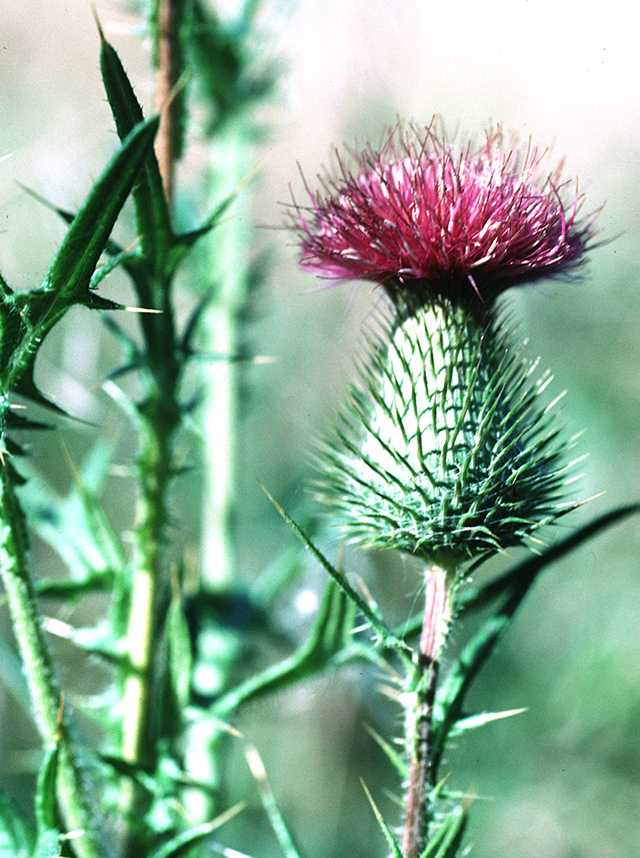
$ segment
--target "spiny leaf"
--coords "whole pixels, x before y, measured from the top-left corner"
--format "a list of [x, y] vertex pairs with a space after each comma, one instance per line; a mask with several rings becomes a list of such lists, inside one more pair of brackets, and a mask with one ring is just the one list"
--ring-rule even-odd
[[209, 6], [199, 0], [193, 0], [191, 22], [187, 37], [192, 61], [197, 73], [197, 79], [211, 112], [208, 133], [212, 135], [252, 103], [267, 96], [274, 86], [280, 71], [275, 63], [264, 64], [258, 69], [253, 61], [256, 52], [250, 50], [249, 39], [252, 29], [252, 15], [241, 15], [238, 21], [228, 24], [215, 15]]
[[262, 486], [264, 492], [278, 513], [316, 558], [356, 607], [368, 621], [372, 628], [379, 636], [381, 645], [386, 648], [404, 652], [408, 650], [407, 645], [394, 635], [377, 612], [372, 609], [363, 598], [349, 583], [345, 576], [332, 565], [315, 545], [301, 527], [295, 522], [284, 508], [273, 497], [266, 488]]
[[288, 686], [323, 670], [332, 663], [332, 659], [348, 645], [353, 624], [353, 607], [344, 593], [332, 579], [327, 585], [318, 614], [309, 637], [296, 653], [281, 662], [246, 680], [237, 687], [226, 693], [213, 707], [214, 714], [219, 717], [228, 715], [244, 703]]
[[466, 693], [495, 648], [499, 640], [510, 625], [515, 613], [527, 594], [535, 579], [530, 576], [515, 584], [509, 596], [499, 609], [487, 619], [463, 649], [461, 654], [451, 667], [437, 693], [434, 711], [433, 767], [436, 772], [443, 754], [446, 743], [454, 724], [460, 719]]
[[209, 822], [194, 827], [172, 838], [149, 854], [149, 858], [177, 858], [188, 853], [195, 846], [203, 841], [244, 809], [245, 803], [239, 803]]
[[91, 277], [118, 215], [131, 189], [138, 170], [151, 148], [158, 125], [156, 117], [134, 128], [99, 178], [73, 221], [41, 287], [30, 292], [14, 293], [0, 299], [0, 340], [2, 359], [0, 382], [5, 390], [18, 392], [45, 405], [50, 405], [37, 389], [33, 377], [34, 365], [38, 349], [47, 334], [73, 304], [83, 304], [89, 307], [106, 306], [89, 288]]
[[[143, 255], [155, 272], [163, 272], [166, 257], [172, 242], [170, 219], [157, 160], [154, 152], [150, 149], [133, 192], [138, 230]], [[104, 86], [120, 138], [125, 139], [133, 127], [143, 120], [142, 110], [126, 73], [117, 53], [100, 30], [101, 44], [100, 65]]]
[[458, 853], [468, 820], [467, 814], [463, 807], [458, 806], [449, 812], [442, 826], [427, 845], [419, 858], [454, 858]]
[[383, 738], [379, 733], [372, 728], [368, 726], [367, 730], [376, 743], [378, 745], [399, 775], [403, 780], [407, 777], [408, 769], [406, 762], [402, 755], [395, 750], [390, 743]]
[[256, 748], [249, 745], [245, 750], [245, 755], [252, 774], [257, 784], [262, 804], [281, 849], [284, 858], [303, 858], [296, 844], [277, 802], [268, 780], [262, 760]]
[[[504, 593], [520, 581], [530, 576], [536, 576], [545, 569], [603, 531], [632, 515], [640, 513], [640, 503], [633, 503], [618, 507], [595, 518], [564, 539], [555, 543], [538, 554], [530, 556], [507, 571], [499, 577], [480, 588], [472, 588], [462, 591], [456, 601], [456, 613], [459, 615], [481, 609]], [[419, 632], [423, 621], [423, 613], [418, 613], [394, 629], [396, 636], [406, 639]]]
[[530, 556], [481, 588], [468, 590], [462, 593], [456, 609], [461, 612], [470, 612], [484, 607], [493, 600], [525, 580], [536, 577], [539, 573], [603, 531], [632, 515], [640, 513], [640, 503], [631, 503], [616, 508], [598, 516], [576, 530], [566, 538], [555, 543], [537, 555]]
[[362, 779], [361, 784], [373, 811], [377, 821], [382, 831], [388, 846], [392, 851], [393, 858], [403, 858], [401, 850], [390, 828], [386, 823], [369, 790]]

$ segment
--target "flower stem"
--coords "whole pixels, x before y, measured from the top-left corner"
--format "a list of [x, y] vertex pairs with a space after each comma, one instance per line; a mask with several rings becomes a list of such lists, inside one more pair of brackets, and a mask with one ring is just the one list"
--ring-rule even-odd
[[430, 796], [435, 774], [432, 764], [432, 736], [433, 708], [438, 679], [440, 654], [445, 641], [451, 614], [450, 593], [450, 584], [446, 570], [433, 564], [425, 570], [425, 609], [419, 646], [405, 699], [406, 745], [409, 766], [406, 790], [402, 850], [404, 858], [420, 858], [427, 840], [431, 813]]
[[29, 546], [23, 513], [15, 493], [11, 470], [3, 462], [0, 475], [0, 573], [33, 705], [37, 728], [45, 745], [59, 744], [59, 754], [57, 792], [67, 830], [81, 830], [85, 833], [74, 841], [74, 850], [79, 858], [99, 858], [106, 853], [96, 842], [91, 813], [85, 801], [86, 792], [77, 764], [62, 706], [62, 698], [43, 633], [35, 592], [29, 573], [27, 561]]
[[156, 153], [166, 198], [170, 205], [173, 195], [175, 164], [175, 148], [174, 110], [171, 101], [171, 95], [176, 82], [176, 66], [174, 50], [176, 34], [175, 29], [176, 15], [175, 0], [160, 0], [157, 15], [158, 36], [157, 43], [158, 69], [156, 77], [156, 102], [162, 113], [162, 118], [156, 141]]
[[[154, 658], [158, 635], [156, 604], [164, 568], [165, 530], [167, 520], [166, 501], [172, 473], [172, 442], [178, 420], [172, 396], [166, 398], [170, 409], [166, 412], [161, 400], [150, 399], [140, 408], [142, 440], [138, 464], [140, 487], [134, 541], [134, 573], [127, 626], [126, 643], [128, 661], [123, 693], [122, 756], [128, 763], [155, 768], [156, 736], [152, 716], [152, 706], [154, 686]], [[122, 809], [132, 822], [145, 808], [146, 796], [131, 783], [123, 793]], [[142, 848], [131, 825], [125, 849], [125, 855], [139, 855]]]

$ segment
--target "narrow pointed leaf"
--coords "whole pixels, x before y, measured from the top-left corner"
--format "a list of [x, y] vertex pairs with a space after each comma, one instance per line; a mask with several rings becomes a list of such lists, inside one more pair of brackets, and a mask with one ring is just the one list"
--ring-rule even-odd
[[377, 612], [372, 609], [363, 598], [350, 584], [344, 575], [335, 568], [315, 545], [304, 531], [275, 499], [263, 485], [262, 489], [278, 513], [316, 558], [356, 607], [363, 615], [380, 638], [381, 645], [386, 648], [403, 651], [407, 649], [406, 644], [394, 635]]
[[47, 401], [37, 389], [33, 377], [34, 364], [38, 348], [47, 334], [73, 304], [91, 305], [94, 296], [89, 289], [91, 277], [108, 240], [116, 219], [130, 191], [137, 173], [153, 143], [158, 124], [156, 117], [134, 128], [98, 179], [82, 207], [74, 219], [41, 287], [30, 292], [17, 293], [0, 300], [0, 337], [3, 362], [0, 371], [0, 381], [6, 390], [18, 392], [45, 405]]
[[485, 726], [494, 722], [507, 719], [526, 712], [527, 708], [515, 708], [517, 709], [506, 710], [498, 712], [484, 712], [464, 717], [455, 722], [450, 731], [450, 736], [457, 736]]
[[261, 757], [255, 747], [250, 746], [245, 749], [245, 754], [249, 767], [257, 785], [263, 807], [282, 851], [283, 858], [303, 858], [295, 842], [292, 834], [269, 783]]
[[50, 831], [57, 831], [58, 823], [56, 786], [58, 769], [59, 746], [55, 744], [46, 753], [39, 772], [36, 789], [35, 805], [37, 826], [40, 837]]
[[244, 809], [244, 803], [236, 805], [209, 822], [194, 827], [176, 836], [160, 846], [149, 854], [148, 858], [178, 858], [189, 853], [192, 848], [206, 840], [209, 836]]
[[[172, 241], [170, 218], [157, 159], [153, 150], [149, 150], [133, 192], [138, 230], [143, 257], [150, 263], [154, 271], [162, 273], [166, 256]], [[101, 32], [101, 48], [100, 65], [104, 86], [120, 138], [124, 140], [134, 127], [143, 121], [143, 113], [127, 75], [117, 53]]]
[[473, 589], [462, 594], [458, 603], [458, 610], [466, 612], [483, 608], [493, 600], [510, 590], [512, 586], [522, 584], [523, 580], [533, 579], [542, 571], [594, 537], [630, 516], [640, 513], [640, 503], [630, 503], [616, 508], [596, 517], [564, 539], [552, 545], [540, 554], [528, 557], [500, 576], [479, 589]]
[[403, 858], [401, 850], [391, 830], [385, 821], [370, 792], [365, 783], [362, 780], [361, 783], [374, 814], [392, 854], [392, 858]]
[[[535, 576], [594, 537], [630, 516], [640, 513], [640, 503], [632, 503], [611, 510], [595, 518], [564, 539], [557, 542], [537, 555], [530, 556], [481, 588], [471, 588], [462, 592], [456, 602], [456, 611], [460, 614], [482, 609], [508, 590], [512, 585], [529, 576]], [[394, 629], [396, 636], [405, 639], [419, 632], [423, 621], [423, 613], [418, 613]]]
[[401, 754], [394, 749], [393, 746], [371, 727], [367, 727], [367, 730], [373, 739], [380, 748], [396, 771], [403, 780], [407, 777], [408, 771], [407, 763]]
[[422, 853], [420, 858], [455, 858], [459, 851], [467, 824], [468, 817], [463, 807], [457, 806], [449, 813], [442, 825]]
[[224, 695], [213, 707], [214, 714], [219, 717], [228, 715], [242, 705], [269, 693], [273, 693], [324, 670], [331, 665], [333, 658], [348, 645], [354, 617], [353, 607], [346, 596], [333, 579], [327, 585], [318, 614], [308, 639], [293, 655], [279, 663], [248, 679]]

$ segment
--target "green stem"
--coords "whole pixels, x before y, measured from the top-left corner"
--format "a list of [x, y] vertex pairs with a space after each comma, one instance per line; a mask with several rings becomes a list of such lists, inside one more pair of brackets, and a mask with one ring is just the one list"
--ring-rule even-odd
[[[237, 446], [240, 364], [231, 361], [215, 363], [206, 369], [205, 396], [200, 413], [203, 436], [207, 440], [204, 447], [201, 555], [201, 589], [210, 593], [226, 592], [235, 585], [237, 572], [234, 530], [236, 497]], [[247, 301], [249, 252], [251, 245], [250, 196], [245, 191], [236, 199], [228, 220], [216, 228], [211, 237], [209, 258], [215, 294], [201, 325], [205, 338], [203, 349], [207, 352], [234, 355], [240, 346], [239, 316]], [[203, 623], [198, 636], [194, 682], [195, 691], [208, 697], [216, 696], [227, 688], [241, 649], [236, 634], [209, 620]], [[247, 121], [239, 117], [224, 128], [211, 146], [212, 196], [218, 201], [237, 191], [246, 177], [252, 162], [252, 145]], [[216, 724], [201, 722], [193, 726], [186, 745], [185, 766], [192, 780], [215, 787], [219, 785], [220, 777], [218, 758], [221, 733]], [[193, 792], [187, 797], [194, 821], [205, 821], [213, 811], [210, 795]]]
[[[155, 732], [152, 714], [154, 683], [154, 658], [159, 628], [156, 609], [159, 589], [163, 581], [166, 514], [166, 499], [171, 478], [172, 454], [172, 440], [177, 422], [161, 418], [162, 406], [158, 403], [155, 408], [141, 406], [142, 445], [138, 461], [138, 473], [140, 491], [134, 536], [134, 572], [126, 633], [127, 671], [123, 688], [122, 756], [129, 763], [154, 769], [155, 763]], [[123, 810], [132, 822], [144, 812], [148, 796], [130, 783], [123, 796]], [[140, 847], [135, 832], [131, 830], [125, 852], [131, 855], [140, 854]]]
[[105, 854], [104, 849], [98, 846], [90, 812], [85, 800], [86, 788], [82, 782], [63, 709], [63, 700], [54, 672], [50, 655], [44, 637], [34, 587], [29, 574], [27, 560], [29, 548], [23, 513], [15, 493], [11, 468], [2, 462], [0, 477], [0, 572], [34, 710], [36, 725], [45, 746], [57, 743], [60, 749], [57, 790], [64, 821], [68, 830], [81, 830], [85, 833], [73, 842], [77, 858], [99, 858]]
[[430, 798], [435, 779], [435, 772], [433, 764], [432, 737], [433, 709], [438, 678], [440, 654], [445, 641], [451, 614], [450, 584], [446, 570], [434, 564], [425, 570], [425, 605], [419, 649], [416, 656], [408, 687], [404, 694], [406, 745], [409, 766], [406, 787], [402, 850], [404, 858], [420, 858], [427, 840], [432, 813]]

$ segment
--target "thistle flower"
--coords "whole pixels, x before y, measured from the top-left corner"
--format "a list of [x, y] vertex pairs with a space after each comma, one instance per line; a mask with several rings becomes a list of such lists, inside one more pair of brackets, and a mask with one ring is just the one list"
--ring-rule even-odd
[[309, 191], [311, 207], [294, 207], [293, 226], [299, 236], [302, 267], [334, 280], [367, 279], [383, 285], [393, 304], [380, 333], [369, 341], [369, 356], [333, 437], [321, 450], [320, 496], [339, 514], [351, 536], [369, 545], [402, 549], [450, 569], [475, 556], [534, 541], [534, 532], [575, 506], [564, 499], [572, 468], [565, 455], [572, 442], [564, 442], [553, 407], [543, 399], [551, 378], [548, 372], [536, 378], [538, 363], [527, 358], [496, 299], [507, 287], [551, 275], [570, 274], [583, 260], [592, 236], [593, 218], [580, 219], [581, 195], [569, 196], [559, 168], [543, 180], [544, 154], [530, 146], [524, 151], [506, 147], [501, 130], [487, 132], [484, 145], [456, 150], [432, 125], [423, 132], [394, 128], [382, 149], [353, 154], [357, 170], [352, 174], [341, 163], [339, 179], [324, 179], [322, 194]]
[[592, 235], [593, 217], [579, 218], [583, 197], [562, 179], [562, 163], [545, 173], [546, 151], [509, 146], [500, 128], [487, 131], [483, 144], [455, 148], [435, 122], [425, 129], [394, 127], [380, 149], [368, 147], [360, 153], [351, 153], [355, 168], [348, 170], [338, 153], [339, 174], [322, 178], [323, 193], [309, 191], [310, 207], [293, 206], [292, 225], [299, 235], [302, 267], [327, 278], [338, 280], [362, 279], [377, 282], [394, 292], [396, 287], [454, 296], [463, 296], [471, 291], [486, 300], [513, 285], [546, 276], [571, 273], [581, 262]]

